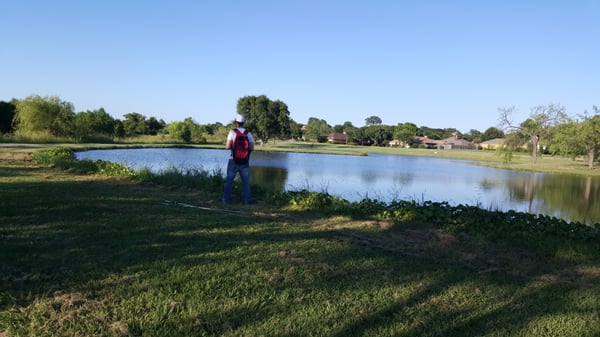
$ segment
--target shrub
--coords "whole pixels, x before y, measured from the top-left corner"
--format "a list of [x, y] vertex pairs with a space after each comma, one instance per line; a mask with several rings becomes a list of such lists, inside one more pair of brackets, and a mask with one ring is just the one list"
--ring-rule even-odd
[[56, 147], [54, 148], [37, 151], [32, 154], [32, 159], [36, 162], [41, 165], [57, 165], [57, 163], [64, 162], [75, 161], [75, 159], [73, 151], [67, 148], [63, 147]]
[[73, 150], [63, 147], [56, 147], [49, 149], [41, 150], [33, 153], [32, 157], [35, 162], [41, 165], [57, 167], [77, 173], [82, 174], [98, 174], [106, 176], [114, 176], [118, 177], [133, 176], [135, 173], [124, 165], [101, 160], [94, 161], [88, 160], [76, 160]]

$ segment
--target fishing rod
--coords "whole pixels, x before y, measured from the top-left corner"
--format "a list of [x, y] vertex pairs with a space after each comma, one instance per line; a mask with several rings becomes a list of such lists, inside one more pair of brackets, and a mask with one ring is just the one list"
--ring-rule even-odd
[[195, 205], [180, 202], [176, 201], [168, 200], [165, 199], [162, 203], [163, 205], [170, 206], [178, 206], [182, 207], [199, 209], [209, 211], [221, 213], [235, 215], [240, 216], [244, 216], [246, 215], [240, 212], [241, 211], [222, 209], [218, 208], [206, 207]]

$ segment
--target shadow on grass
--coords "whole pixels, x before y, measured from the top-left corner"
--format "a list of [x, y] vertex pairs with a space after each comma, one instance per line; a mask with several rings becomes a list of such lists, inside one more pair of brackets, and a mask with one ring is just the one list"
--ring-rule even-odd
[[[224, 334], [286, 336], [324, 335], [335, 336], [427, 336], [530, 335], [592, 336], [600, 331], [597, 311], [598, 295], [592, 295], [596, 289], [581, 289], [567, 285], [477, 274], [460, 266], [411, 257], [365, 244], [345, 241], [318, 226], [329, 221], [328, 217], [305, 219], [255, 215], [242, 217], [189, 208], [170, 207], [159, 204], [165, 199], [210, 200], [202, 192], [172, 190], [120, 180], [84, 178], [59, 180], [49, 177], [30, 182], [29, 170], [2, 168], [0, 214], [0, 272], [0, 332], [19, 321], [25, 326], [38, 315], [49, 321], [45, 333], [74, 333], [63, 322], [70, 319], [84, 325], [96, 325], [100, 335], [112, 335], [117, 329], [124, 335], [215, 336]], [[50, 311], [58, 311], [56, 299], [78, 293], [85, 299], [73, 300], [61, 307], [71, 315], [53, 316]], [[92, 303], [101, 307], [102, 315], [84, 313], [81, 308]], [[17, 312], [20, 307], [26, 314], [14, 320], [1, 312]], [[52, 301], [37, 312], [30, 308], [45, 299]], [[557, 319], [539, 322], [543, 318], [553, 316]]]

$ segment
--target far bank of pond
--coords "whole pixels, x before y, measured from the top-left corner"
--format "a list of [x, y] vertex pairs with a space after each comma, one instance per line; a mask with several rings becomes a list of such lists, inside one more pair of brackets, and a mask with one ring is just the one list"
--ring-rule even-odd
[[[473, 161], [456, 159], [382, 154], [370, 154], [366, 156], [345, 156], [326, 154], [269, 151], [255, 151], [252, 157], [252, 182], [274, 190], [293, 190], [306, 189], [326, 192], [354, 201], [369, 197], [388, 202], [393, 200], [446, 201], [452, 204], [476, 205], [486, 209], [501, 210], [512, 210], [553, 216], [567, 220], [588, 223], [600, 222], [600, 177], [549, 174], [545, 173], [508, 170], [474, 165]], [[134, 169], [146, 167], [154, 171], [170, 168], [185, 169], [199, 169], [224, 173], [229, 152], [221, 149], [167, 148], [141, 148], [137, 149], [94, 150], [77, 153], [79, 159], [99, 159], [122, 163]]]

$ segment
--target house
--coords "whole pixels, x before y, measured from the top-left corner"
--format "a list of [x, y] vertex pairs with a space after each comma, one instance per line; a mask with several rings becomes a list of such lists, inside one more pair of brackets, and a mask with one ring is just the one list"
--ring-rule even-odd
[[438, 148], [442, 141], [436, 140], [431, 139], [426, 136], [419, 136], [415, 138], [415, 144], [419, 146], [422, 146], [426, 148]]
[[466, 140], [459, 138], [457, 133], [455, 133], [452, 137], [442, 140], [442, 143], [438, 145], [438, 149], [442, 150], [461, 149], [475, 149], [476, 147], [470, 142]]
[[390, 141], [389, 140], [388, 146], [393, 147], [398, 147], [403, 146], [404, 142], [403, 142], [395, 139]]
[[494, 139], [488, 140], [480, 143], [479, 145], [482, 149], [486, 150], [490, 149], [490, 150], [499, 148], [499, 147], [503, 146], [505, 139], [503, 138], [496, 138]]
[[327, 142], [337, 144], [347, 144], [347, 135], [343, 133], [331, 133], [327, 135]]

